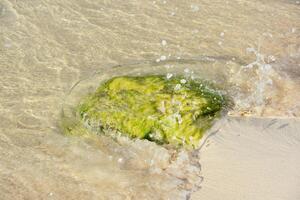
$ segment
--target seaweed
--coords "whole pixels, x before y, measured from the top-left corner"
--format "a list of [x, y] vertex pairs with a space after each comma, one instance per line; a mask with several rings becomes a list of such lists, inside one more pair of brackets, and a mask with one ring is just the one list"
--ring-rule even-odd
[[218, 118], [222, 110], [226, 105], [226, 98], [208, 81], [187, 79], [182, 76], [175, 76], [170, 78], [160, 75], [150, 75], [148, 76], [137, 76], [133, 77], [129, 76], [115, 77], [100, 85], [95, 92], [84, 98], [77, 107], [76, 111], [84, 127], [98, 133], [106, 129], [111, 129], [119, 132], [132, 138], [146, 139], [161, 144], [168, 144], [176, 146], [187, 146], [196, 147], [206, 130], [212, 126], [214, 119]]

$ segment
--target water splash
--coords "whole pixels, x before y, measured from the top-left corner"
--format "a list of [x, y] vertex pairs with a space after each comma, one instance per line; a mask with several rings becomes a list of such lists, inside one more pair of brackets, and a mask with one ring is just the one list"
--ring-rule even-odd
[[[274, 95], [275, 90], [275, 86], [273, 80], [279, 76], [266, 59], [265, 55], [261, 54], [259, 51], [254, 48], [247, 48], [247, 52], [254, 54], [256, 59], [252, 62], [246, 65], [241, 66], [229, 79], [229, 80], [234, 87], [231, 91], [233, 95], [235, 103], [235, 107], [233, 112], [239, 113], [243, 115], [247, 114], [258, 115], [262, 115], [265, 109], [268, 105], [270, 100]], [[270, 59], [270, 55], [266, 58]]]

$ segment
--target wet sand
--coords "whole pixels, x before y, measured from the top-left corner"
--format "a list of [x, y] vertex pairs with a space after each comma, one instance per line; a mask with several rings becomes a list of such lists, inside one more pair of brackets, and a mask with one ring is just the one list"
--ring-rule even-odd
[[208, 139], [206, 145], [202, 148], [200, 156], [200, 161], [202, 165], [202, 173], [205, 178], [201, 186], [201, 190], [194, 194], [192, 199], [203, 199], [216, 200], [221, 199], [242, 200], [267, 200], [300, 199], [300, 193], [299, 189], [300, 185], [300, 160], [299, 156], [300, 148], [300, 119], [276, 118], [231, 118], [231, 116], [218, 133]]

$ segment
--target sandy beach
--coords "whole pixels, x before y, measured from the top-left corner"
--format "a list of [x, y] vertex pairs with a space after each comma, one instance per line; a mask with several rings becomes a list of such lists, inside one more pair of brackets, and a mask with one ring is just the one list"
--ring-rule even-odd
[[295, 200], [300, 198], [300, 174], [299, 170], [300, 166], [300, 159], [299, 155], [300, 147], [300, 120], [295, 118], [251, 118], [229, 117], [223, 128], [217, 133], [208, 139], [206, 144], [201, 151], [201, 159], [202, 171], [204, 179], [201, 190], [193, 195], [193, 199], [202, 199], [217, 200], [221, 199], [240, 200]]

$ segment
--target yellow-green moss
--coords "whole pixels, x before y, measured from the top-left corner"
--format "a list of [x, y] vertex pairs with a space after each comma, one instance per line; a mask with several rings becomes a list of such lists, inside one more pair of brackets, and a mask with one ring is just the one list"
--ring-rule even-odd
[[77, 111], [85, 127], [99, 132], [103, 129], [114, 129], [133, 138], [147, 139], [162, 144], [166, 143], [178, 146], [185, 145], [192, 146], [196, 146], [203, 135], [204, 131], [211, 127], [213, 119], [217, 117], [225, 104], [223, 96], [216, 92], [208, 83], [195, 80], [188, 80], [181, 77], [175, 77], [168, 79], [163, 76], [144, 76], [142, 77], [117, 77], [110, 80], [103, 84], [92, 94], [82, 100], [78, 107]]

